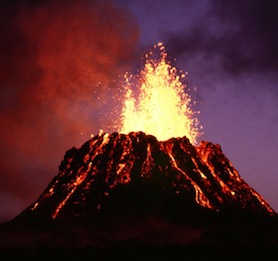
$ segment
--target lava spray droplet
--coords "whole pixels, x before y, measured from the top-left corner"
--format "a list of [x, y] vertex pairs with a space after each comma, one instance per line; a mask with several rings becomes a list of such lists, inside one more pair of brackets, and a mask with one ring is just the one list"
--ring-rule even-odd
[[120, 132], [124, 134], [134, 131], [142, 131], [148, 134], [154, 135], [158, 140], [163, 141], [175, 137], [181, 137], [186, 136], [192, 144], [197, 144], [197, 139], [201, 134], [199, 127], [199, 122], [196, 116], [198, 112], [192, 110], [192, 100], [191, 96], [187, 91], [187, 87], [184, 83], [185, 73], [179, 73], [176, 68], [172, 66], [170, 62], [166, 60], [167, 56], [163, 43], [158, 43], [154, 48], [154, 52], [159, 50], [159, 59], [152, 58], [153, 52], [146, 55], [146, 62], [144, 67], [137, 76], [129, 75], [125, 75], [125, 99], [121, 115], [122, 119]]

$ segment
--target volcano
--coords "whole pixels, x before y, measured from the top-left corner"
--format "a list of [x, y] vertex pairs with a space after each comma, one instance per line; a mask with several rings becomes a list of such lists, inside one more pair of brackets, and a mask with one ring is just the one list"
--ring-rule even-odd
[[[153, 136], [140, 132], [134, 132], [127, 135], [115, 133], [110, 135], [106, 134], [99, 135], [86, 142], [80, 149], [73, 148], [66, 152], [65, 158], [61, 163], [58, 174], [53, 180], [35, 203], [21, 214], [25, 217], [36, 217], [47, 220], [59, 220], [66, 219], [73, 220], [77, 218], [97, 215], [108, 208], [126, 205], [122, 208], [144, 208], [156, 209], [163, 212], [165, 202], [174, 211], [176, 201], [181, 203], [176, 211], [184, 211], [188, 208], [210, 212], [231, 212], [254, 213], [271, 216], [276, 214], [262, 197], [243, 181], [236, 170], [222, 152], [221, 147], [208, 142], [201, 142], [200, 146], [193, 147], [186, 137], [170, 139], [161, 143]], [[113, 207], [110, 202], [116, 198], [120, 202]]]
[[0, 225], [0, 253], [9, 254], [9, 261], [17, 258], [52, 259], [71, 260], [87, 260], [86, 254], [98, 260], [105, 260], [109, 258], [133, 259], [176, 260], [184, 260], [192, 255], [195, 261], [199, 256], [202, 260], [213, 255], [226, 260], [230, 257], [236, 260], [261, 256], [264, 261], [278, 254], [278, 222], [276, 213], [261, 196], [242, 179], [237, 171], [223, 153], [219, 145], [204, 141], [197, 145], [197, 138], [201, 136], [199, 123], [189, 87], [186, 83], [186, 74], [174, 68], [167, 59], [167, 54], [162, 43], [153, 46], [160, 59], [153, 59], [151, 53], [147, 55], [145, 66], [136, 77], [126, 74], [122, 92], [124, 97], [119, 119], [120, 123], [113, 124], [118, 132], [109, 133], [100, 133], [86, 142], [78, 149], [74, 147], [67, 151], [59, 167], [59, 171], [38, 199], [19, 215], [9, 222]]
[[89, 245], [106, 247], [115, 242], [134, 241], [150, 245], [179, 244], [186, 245], [190, 244], [219, 243], [228, 245], [232, 242], [263, 243], [277, 243], [277, 215], [264, 199], [242, 179], [237, 171], [223, 153], [219, 145], [203, 141], [197, 146], [193, 146], [186, 137], [159, 141], [154, 136], [139, 132], [132, 132], [128, 134], [100, 134], [90, 139], [79, 149], [74, 147], [66, 152], [65, 156], [59, 167], [59, 173], [35, 202], [13, 220], [1, 226], [2, 237], [5, 247], [23, 244], [25, 246], [41, 244], [48, 246], [59, 246], [64, 245], [78, 247]]

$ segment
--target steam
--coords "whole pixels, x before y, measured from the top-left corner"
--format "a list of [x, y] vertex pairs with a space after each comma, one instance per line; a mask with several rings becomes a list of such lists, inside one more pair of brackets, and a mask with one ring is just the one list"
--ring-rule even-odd
[[[127, 70], [126, 66], [133, 52], [137, 39], [137, 27], [132, 17], [126, 12], [114, 6], [111, 2], [93, 1], [38, 1], [34, 2], [30, 0], [0, 4], [0, 17], [3, 31], [0, 42], [0, 100], [0, 126], [1, 146], [0, 167], [1, 171], [0, 198], [10, 198], [9, 204], [0, 201], [1, 207], [0, 221], [7, 219], [14, 215], [18, 214], [13, 206], [14, 202], [23, 209], [34, 200], [57, 171], [59, 163], [65, 151], [74, 145], [78, 145], [88, 139], [90, 133], [96, 133], [101, 127], [95, 111], [101, 112], [103, 106], [99, 101], [100, 94], [104, 102], [113, 79]], [[80, 134], [89, 135], [84, 137]]]

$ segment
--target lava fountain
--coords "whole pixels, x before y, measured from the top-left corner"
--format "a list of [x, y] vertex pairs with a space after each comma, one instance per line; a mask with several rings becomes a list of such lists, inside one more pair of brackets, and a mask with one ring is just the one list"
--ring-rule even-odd
[[138, 76], [138, 80], [134, 80], [136, 76], [125, 74], [125, 101], [123, 106], [120, 133], [127, 134], [133, 131], [142, 131], [148, 134], [154, 135], [158, 140], [163, 141], [173, 137], [181, 137], [186, 136], [192, 144], [197, 144], [197, 139], [201, 134], [199, 126], [199, 122], [196, 116], [199, 112], [192, 109], [192, 99], [186, 84], [183, 84], [186, 74], [178, 71], [167, 59], [167, 55], [163, 43], [154, 44], [154, 52], [159, 50], [159, 59], [153, 58], [153, 51], [146, 55], [146, 62], [144, 67], [140, 72]]

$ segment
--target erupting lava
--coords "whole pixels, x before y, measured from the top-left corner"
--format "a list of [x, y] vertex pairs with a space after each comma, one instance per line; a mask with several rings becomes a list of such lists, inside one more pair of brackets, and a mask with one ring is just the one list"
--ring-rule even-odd
[[139, 93], [136, 100], [135, 90], [137, 86], [132, 77], [125, 76], [126, 86], [125, 101], [122, 112], [122, 126], [119, 133], [127, 134], [133, 131], [142, 131], [148, 134], [154, 135], [158, 140], [162, 141], [174, 137], [181, 137], [186, 136], [192, 144], [196, 144], [197, 137], [201, 135], [198, 128], [199, 122], [195, 116], [196, 113], [190, 107], [192, 102], [190, 94], [185, 92], [187, 87], [182, 81], [185, 77], [185, 73], [178, 74], [177, 69], [170, 64], [170, 62], [166, 61], [167, 54], [162, 43], [159, 43], [153, 47], [155, 49], [159, 48], [160, 52], [160, 60], [149, 58], [153, 53], [146, 55], [146, 63], [144, 69], [140, 71], [139, 80]]

